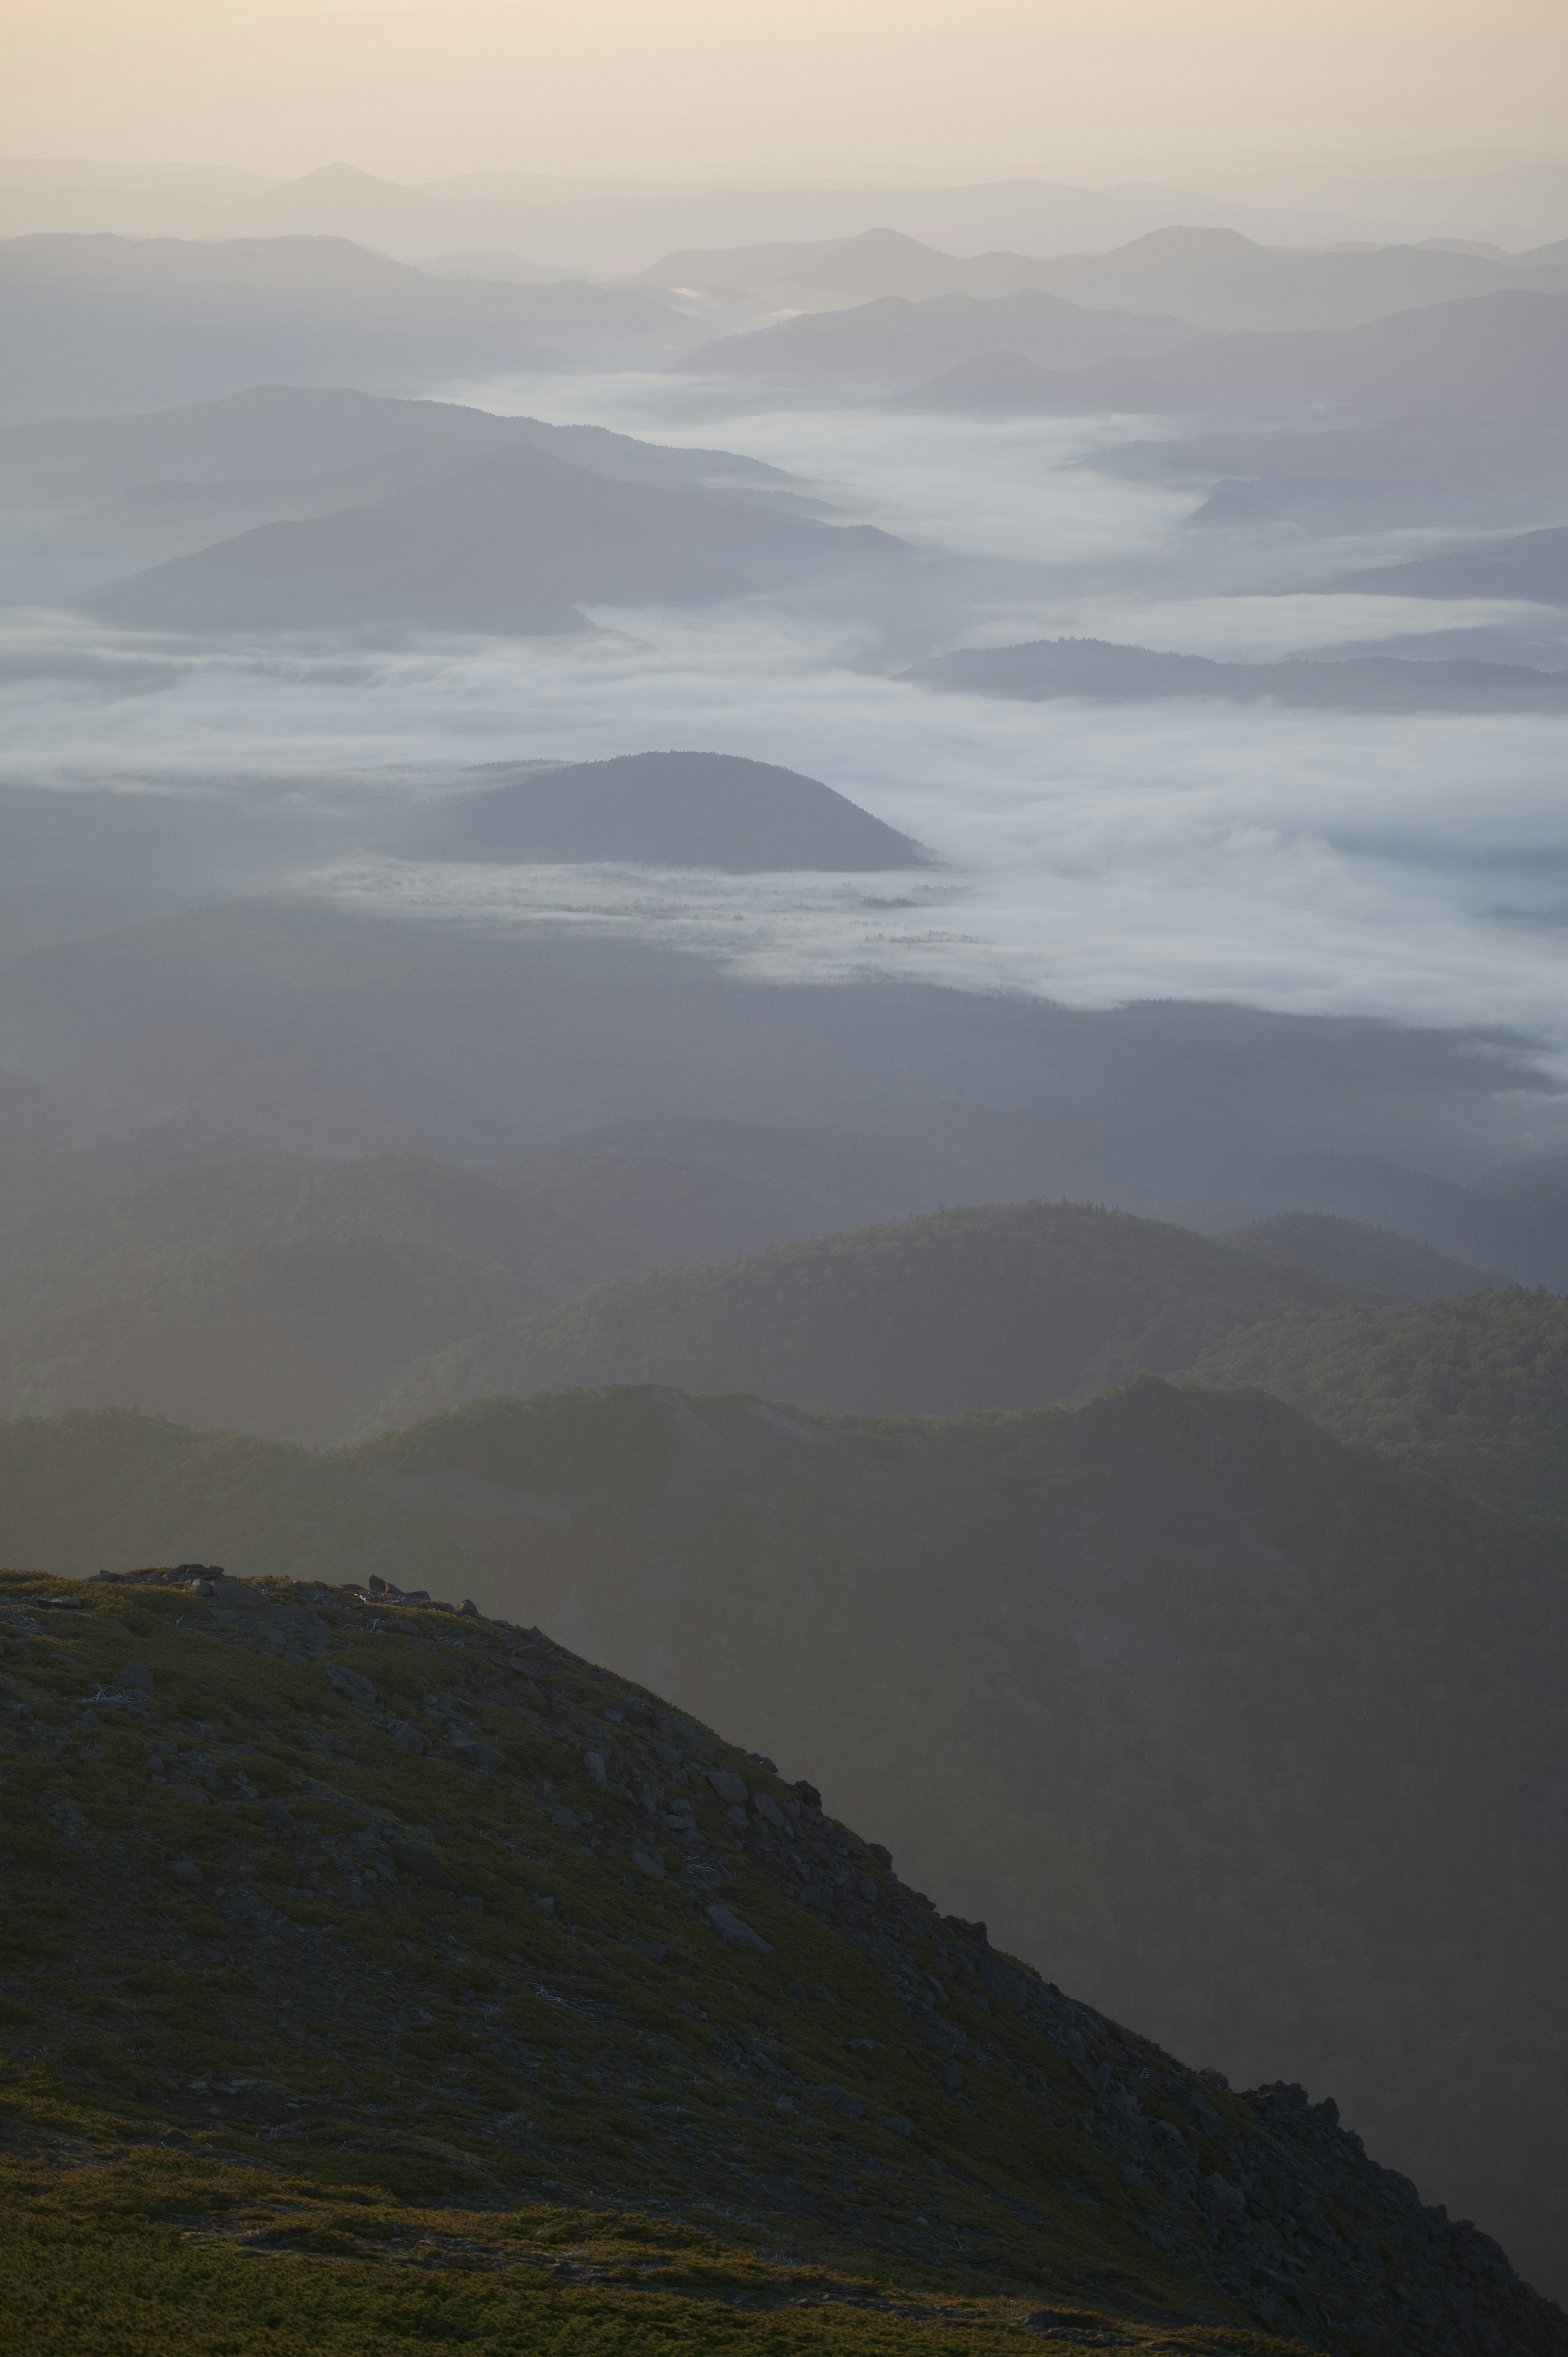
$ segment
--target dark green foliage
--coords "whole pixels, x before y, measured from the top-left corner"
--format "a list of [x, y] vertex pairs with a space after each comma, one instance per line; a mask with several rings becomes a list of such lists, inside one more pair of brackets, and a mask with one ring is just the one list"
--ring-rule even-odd
[[1201, 1353], [1192, 1372], [1208, 1384], [1253, 1384], [1283, 1398], [1345, 1441], [1375, 1446], [1412, 1469], [1470, 1490], [1511, 1511], [1568, 1519], [1568, 1299], [1512, 1288], [1417, 1306], [1348, 1306], [1318, 1315], [1295, 1315], [1234, 1332]]
[[817, 1407], [924, 1414], [1028, 1405], [1089, 1394], [1141, 1372], [1176, 1369], [1237, 1322], [1334, 1298], [1334, 1289], [1297, 1269], [1263, 1265], [1185, 1229], [1081, 1205], [1041, 1202], [947, 1211], [809, 1240], [720, 1267], [694, 1268], [592, 1292], [409, 1367], [382, 1394], [364, 1424], [399, 1423], [477, 1394], [586, 1383], [668, 1382], [693, 1391], [750, 1390]]

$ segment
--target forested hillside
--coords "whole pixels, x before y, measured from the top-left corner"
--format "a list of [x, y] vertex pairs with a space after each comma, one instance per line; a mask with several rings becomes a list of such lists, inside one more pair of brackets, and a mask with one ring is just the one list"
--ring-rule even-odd
[[1085, 1205], [1042, 1202], [950, 1210], [804, 1241], [727, 1265], [686, 1269], [590, 1293], [446, 1350], [401, 1372], [361, 1419], [361, 1429], [406, 1422], [479, 1395], [618, 1383], [663, 1382], [697, 1391], [748, 1390], [820, 1408], [940, 1415], [967, 1408], [1022, 1407], [1090, 1394], [1138, 1373], [1180, 1368], [1231, 1326], [1300, 1306], [1328, 1306], [1339, 1290], [1294, 1267], [1264, 1263], [1181, 1228]]
[[1345, 1441], [1373, 1446], [1412, 1469], [1471, 1490], [1507, 1510], [1568, 1519], [1568, 1301], [1559, 1296], [1514, 1288], [1418, 1305], [1354, 1304], [1237, 1330], [1200, 1353], [1192, 1373], [1203, 1384], [1255, 1385], [1282, 1398]]

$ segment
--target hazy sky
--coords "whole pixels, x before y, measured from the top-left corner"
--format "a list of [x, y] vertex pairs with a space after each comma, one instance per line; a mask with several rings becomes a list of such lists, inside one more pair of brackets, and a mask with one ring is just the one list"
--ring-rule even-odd
[[340, 156], [392, 177], [434, 177], [483, 168], [587, 174], [1112, 178], [1180, 175], [1198, 185], [1277, 163], [1495, 146], [1560, 147], [1568, 125], [1568, 5], [1551, 0], [581, 0], [571, 7], [429, 0], [5, 0], [6, 70], [0, 77], [0, 154], [179, 160], [294, 174]]

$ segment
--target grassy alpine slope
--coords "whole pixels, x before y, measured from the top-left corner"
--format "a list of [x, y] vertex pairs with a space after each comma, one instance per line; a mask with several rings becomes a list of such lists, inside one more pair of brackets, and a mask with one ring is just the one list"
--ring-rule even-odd
[[1041, 1201], [942, 1211], [791, 1243], [728, 1265], [690, 1268], [595, 1290], [433, 1354], [400, 1372], [358, 1421], [358, 1431], [405, 1423], [479, 1395], [594, 1383], [663, 1382], [699, 1393], [745, 1389], [820, 1408], [924, 1415], [1033, 1405], [1090, 1394], [1141, 1372], [1180, 1368], [1230, 1328], [1294, 1308], [1330, 1306], [1339, 1290], [1294, 1266], [1273, 1265], [1170, 1224], [1082, 1205]]
[[3, 2262], [8, 2328], [41, 2352], [294, 2355], [306, 2350], [743, 2348], [770, 2352], [972, 2349], [1081, 2343], [1256, 2357], [1291, 2346], [1562, 2352], [1568, 2327], [1481, 2234], [1431, 2210], [1294, 2087], [1233, 2093], [1062, 1993], [897, 1879], [886, 1855], [829, 1817], [813, 1790], [537, 1633], [364, 1589], [141, 1571], [82, 1586], [0, 1575], [6, 1912], [0, 1936]]
[[1568, 2276], [1555, 2184], [1565, 2045], [1555, 1960], [1562, 1950], [1562, 1541], [1344, 1448], [1261, 1394], [1208, 1394], [1149, 1380], [1085, 1408], [919, 1421], [806, 1417], [751, 1401], [628, 1388], [480, 1404], [351, 1449], [317, 1454], [110, 1411], [0, 1428], [10, 1553], [53, 1573], [199, 1555], [253, 1576], [368, 1577], [470, 1594], [489, 1611], [527, 1620], [805, 1772], [947, 1902], [1168, 2046], [1244, 2080], [1299, 2079], [1343, 2102], [1378, 2155], [1499, 2236], [1533, 2279], [1553, 2288]]
[[1280, 1397], [1347, 1442], [1372, 1446], [1409, 1468], [1469, 1489], [1509, 1512], [1568, 1519], [1568, 1298], [1512, 1288], [1417, 1305], [1350, 1304], [1319, 1314], [1299, 1314], [1235, 1331], [1208, 1348], [1194, 1364], [1194, 1380], [1210, 1385], [1250, 1384]]

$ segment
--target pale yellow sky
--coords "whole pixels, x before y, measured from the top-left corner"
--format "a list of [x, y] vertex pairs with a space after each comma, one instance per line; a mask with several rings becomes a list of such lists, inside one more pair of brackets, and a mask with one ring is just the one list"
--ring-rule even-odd
[[952, 178], [1182, 177], [1199, 184], [1277, 164], [1457, 147], [1568, 147], [1568, 0], [553, 0], [549, 5], [451, 0], [0, 0], [0, 154], [219, 163], [290, 174], [340, 157], [399, 178], [489, 169], [628, 175]]

